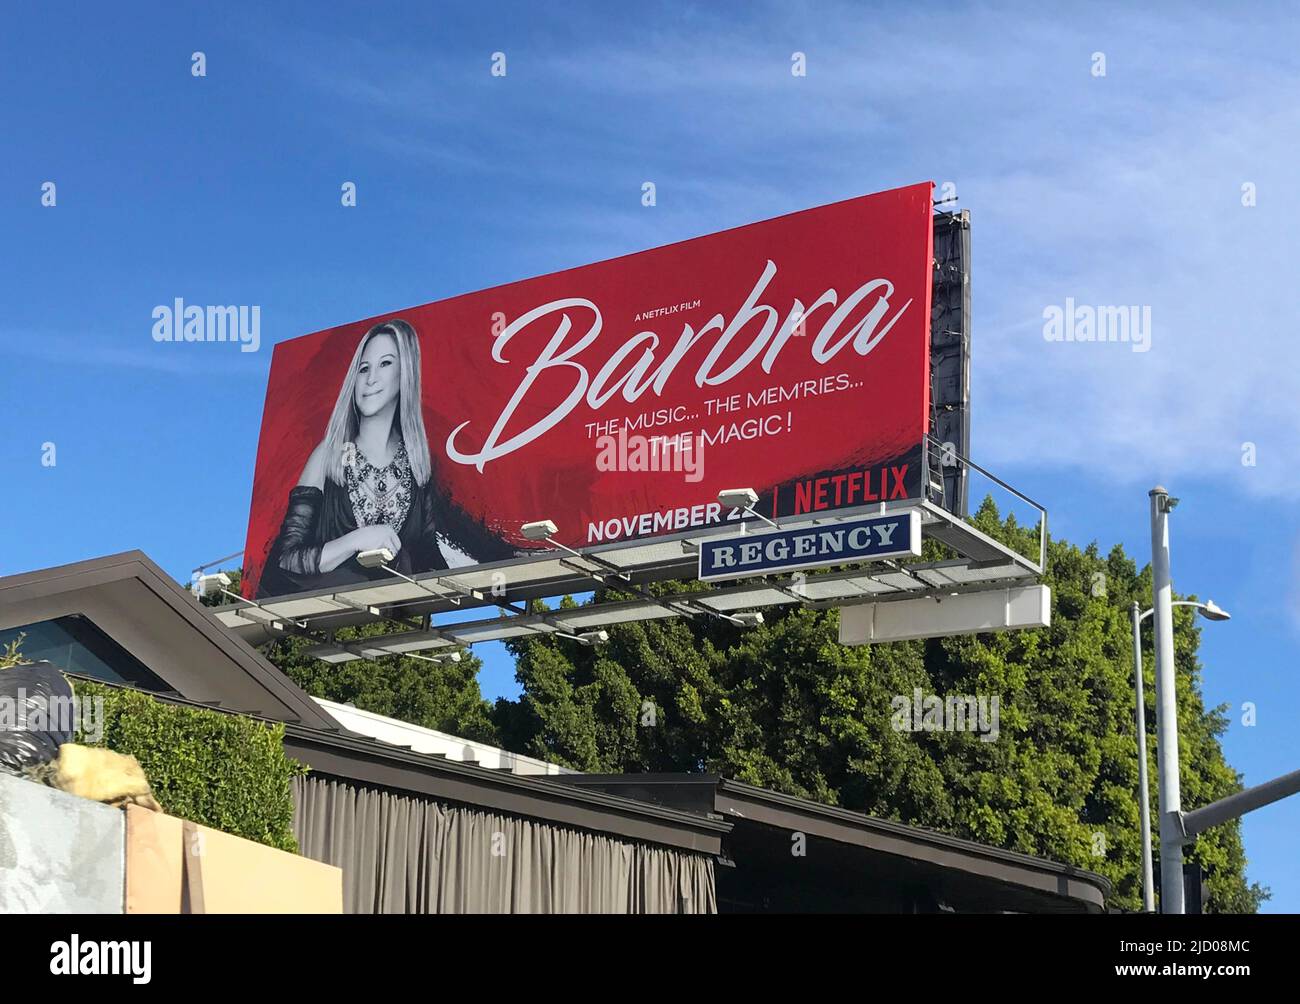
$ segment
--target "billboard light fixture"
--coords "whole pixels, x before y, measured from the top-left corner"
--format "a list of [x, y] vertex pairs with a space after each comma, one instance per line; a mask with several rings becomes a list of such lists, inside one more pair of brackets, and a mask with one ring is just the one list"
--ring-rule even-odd
[[527, 540], [535, 542], [550, 542], [550, 538], [558, 531], [557, 525], [552, 520], [544, 519], [523, 524], [520, 532]]
[[720, 503], [726, 506], [747, 511], [758, 501], [759, 495], [751, 488], [724, 489], [718, 493], [718, 499]]
[[442, 656], [426, 656], [413, 653], [390, 653], [393, 655], [441, 664], [445, 662], [458, 663], [462, 661], [462, 655], [460, 651], [455, 651]]
[[575, 634], [557, 630], [552, 633], [558, 636], [590, 647], [608, 641], [609, 636], [607, 631], [603, 629], [594, 629]]
[[232, 583], [231, 578], [223, 572], [199, 575], [195, 581], [194, 592], [196, 596], [210, 597], [227, 591]]
[[[378, 548], [359, 552], [356, 556], [357, 563], [365, 568], [380, 568], [392, 575], [419, 588], [440, 600], [448, 600], [459, 607], [460, 597], [445, 594], [433, 589], [421, 582], [391, 567], [390, 563], [394, 560], [394, 553], [386, 548]], [[481, 602], [486, 599], [482, 592], [450, 579], [434, 578], [438, 585], [449, 587], [455, 592]]]
[[759, 500], [758, 494], [751, 488], [735, 488], [720, 491], [717, 496], [718, 500], [722, 505], [742, 511], [746, 515], [755, 517], [774, 528], [781, 529], [777, 523], [756, 511], [753, 507]]
[[360, 551], [356, 557], [358, 564], [365, 568], [371, 568], [382, 567], [394, 560], [394, 553], [385, 547]]
[[440, 664], [446, 662], [459, 663], [462, 659], [461, 651], [455, 651], [438, 656], [427, 656], [412, 652], [402, 652], [389, 650], [369, 644], [365, 638], [356, 641], [339, 642], [319, 647], [308, 653], [325, 662], [333, 664], [360, 659], [375, 660], [387, 658], [408, 658]]
[[565, 566], [589, 576], [604, 585], [607, 572], [612, 572], [624, 581], [631, 582], [631, 576], [616, 565], [604, 559], [591, 555], [587, 555], [553, 538], [558, 529], [557, 525], [548, 518], [523, 524], [519, 532], [529, 541], [546, 543], [558, 550], [598, 566], [602, 571], [592, 570], [561, 561]]
[[[193, 592], [196, 598], [213, 597], [222, 594], [246, 606], [238, 609], [241, 614], [250, 607], [258, 609], [268, 616], [266, 621], [243, 614], [247, 619], [254, 620], [267, 626], [274, 631], [285, 631], [283, 621], [257, 601], [249, 599], [231, 591], [228, 587], [232, 584], [231, 578], [224, 572], [197, 575], [193, 583]], [[305, 621], [290, 620], [296, 627], [304, 629], [308, 626]]]

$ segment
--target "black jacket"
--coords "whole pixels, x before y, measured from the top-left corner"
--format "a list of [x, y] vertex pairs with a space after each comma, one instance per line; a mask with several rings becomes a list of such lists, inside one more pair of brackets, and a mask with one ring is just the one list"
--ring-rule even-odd
[[[366, 569], [358, 564], [354, 555], [330, 572], [319, 572], [321, 546], [358, 528], [347, 489], [326, 478], [324, 490], [300, 485], [291, 489], [281, 529], [271, 548], [257, 588], [257, 599], [393, 578], [382, 568]], [[439, 532], [478, 561], [493, 561], [512, 556], [515, 552], [503, 540], [455, 505], [445, 493], [438, 490], [433, 479], [417, 488], [403, 525], [397, 531], [402, 546], [392, 566], [406, 575], [449, 569], [438, 543]]]

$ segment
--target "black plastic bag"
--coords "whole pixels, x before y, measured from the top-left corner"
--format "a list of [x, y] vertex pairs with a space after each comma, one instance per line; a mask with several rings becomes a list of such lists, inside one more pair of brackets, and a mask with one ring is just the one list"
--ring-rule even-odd
[[54, 664], [44, 661], [0, 669], [0, 773], [19, 774], [24, 768], [40, 765], [56, 758], [61, 744], [72, 742], [75, 725], [73, 717], [72, 688]]

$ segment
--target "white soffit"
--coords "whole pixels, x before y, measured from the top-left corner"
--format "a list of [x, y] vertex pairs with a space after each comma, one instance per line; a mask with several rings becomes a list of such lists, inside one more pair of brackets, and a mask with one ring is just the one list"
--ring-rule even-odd
[[1050, 626], [1050, 588], [1044, 585], [1030, 585], [953, 595], [943, 598], [927, 596], [911, 599], [857, 605], [841, 609], [839, 641], [847, 646], [1015, 629]]
[[649, 604], [639, 605], [609, 604], [562, 611], [564, 621], [575, 629], [579, 630], [619, 623], [643, 621], [677, 616], [673, 612], [661, 606]]
[[531, 626], [527, 624], [511, 623], [521, 618], [507, 618], [503, 620], [492, 620], [480, 622], [459, 622], [440, 629], [462, 644], [471, 644], [499, 640], [531, 634], [551, 633], [554, 629], [540, 622], [531, 622]]

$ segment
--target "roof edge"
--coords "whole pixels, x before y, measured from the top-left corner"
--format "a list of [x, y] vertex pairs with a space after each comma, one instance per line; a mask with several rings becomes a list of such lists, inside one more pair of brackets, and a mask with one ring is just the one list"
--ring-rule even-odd
[[1094, 889], [1098, 895], [1094, 897], [1066, 891], [1058, 894], [1090, 903], [1100, 909], [1113, 891], [1112, 883], [1105, 876], [1058, 861], [984, 844], [923, 827], [895, 822], [761, 788], [723, 777], [719, 779], [718, 790], [755, 805], [765, 805], [811, 816], [819, 816], [843, 825], [897, 837], [915, 843], [927, 843], [938, 849], [953, 852], [1028, 871], [1043, 873]]

